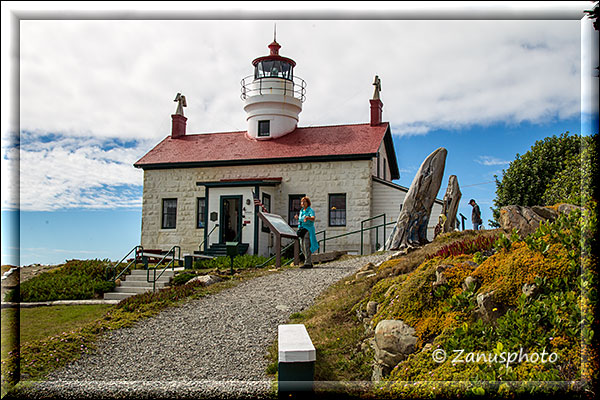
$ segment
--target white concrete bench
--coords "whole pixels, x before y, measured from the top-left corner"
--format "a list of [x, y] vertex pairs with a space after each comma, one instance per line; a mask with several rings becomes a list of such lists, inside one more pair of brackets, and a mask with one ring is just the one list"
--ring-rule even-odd
[[316, 350], [303, 324], [278, 325], [278, 390], [280, 394], [292, 392], [308, 392], [313, 390], [314, 370], [314, 366], [316, 359]]

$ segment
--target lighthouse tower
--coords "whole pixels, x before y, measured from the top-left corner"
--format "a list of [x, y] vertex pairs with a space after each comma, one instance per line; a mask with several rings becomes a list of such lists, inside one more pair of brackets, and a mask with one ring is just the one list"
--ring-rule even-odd
[[259, 57], [252, 61], [255, 73], [241, 80], [241, 97], [245, 104], [244, 109], [246, 113], [248, 126], [247, 133], [249, 137], [259, 140], [268, 140], [281, 137], [293, 131], [297, 126], [305, 95], [306, 84], [301, 78], [294, 76], [294, 68], [296, 64], [292, 59], [280, 56], [278, 51], [281, 47], [275, 40], [269, 45], [270, 55]]

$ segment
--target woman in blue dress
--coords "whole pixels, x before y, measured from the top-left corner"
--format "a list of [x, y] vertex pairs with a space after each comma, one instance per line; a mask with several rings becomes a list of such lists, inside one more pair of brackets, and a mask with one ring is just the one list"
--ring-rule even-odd
[[298, 221], [300, 230], [303, 228], [307, 231], [301, 236], [303, 252], [305, 256], [305, 260], [304, 265], [300, 268], [312, 268], [312, 253], [316, 252], [319, 248], [318, 242], [316, 238], [315, 225], [314, 226], [315, 216], [314, 210], [310, 207], [312, 203], [308, 197], [303, 197], [301, 200], [301, 209], [299, 213]]

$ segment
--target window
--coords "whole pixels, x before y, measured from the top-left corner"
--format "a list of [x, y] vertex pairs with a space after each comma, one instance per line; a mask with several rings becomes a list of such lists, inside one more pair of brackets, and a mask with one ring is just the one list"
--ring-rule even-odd
[[299, 211], [301, 210], [300, 200], [306, 195], [303, 194], [299, 195], [289, 195], [288, 222], [290, 226], [294, 227], [298, 226], [298, 220], [293, 217], [299, 215]]
[[203, 197], [199, 198], [197, 198], [197, 228], [205, 228], [205, 219], [206, 203], [206, 199]]
[[346, 226], [346, 194], [329, 194], [329, 226]]
[[162, 229], [176, 229], [177, 204], [177, 199], [163, 199], [162, 208]]
[[[262, 202], [268, 213], [272, 212], [271, 211], [271, 197], [268, 193], [263, 193], [262, 196]], [[266, 233], [270, 232], [270, 229], [262, 223], [262, 232], [266, 232]]]
[[262, 121], [258, 121], [258, 136], [261, 137], [266, 137], [270, 136], [270, 122], [269, 120], [266, 120]]

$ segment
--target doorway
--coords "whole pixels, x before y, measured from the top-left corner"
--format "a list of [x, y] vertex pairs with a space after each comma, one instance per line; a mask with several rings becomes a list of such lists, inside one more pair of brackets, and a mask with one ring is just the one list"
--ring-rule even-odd
[[220, 221], [219, 226], [220, 234], [219, 232], [220, 243], [235, 241], [241, 242], [242, 217], [241, 213], [242, 203], [242, 196], [220, 196]]

